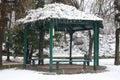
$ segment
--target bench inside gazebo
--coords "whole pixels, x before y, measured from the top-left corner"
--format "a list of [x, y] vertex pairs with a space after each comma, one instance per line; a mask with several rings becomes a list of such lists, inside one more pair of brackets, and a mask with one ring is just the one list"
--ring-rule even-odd
[[[47, 17], [43, 18], [43, 17], [38, 19], [32, 20], [31, 19], [33, 19], [34, 16], [29, 15], [30, 13], [28, 13], [28, 15], [29, 17], [33, 17], [28, 19], [30, 19], [31, 20], [29, 20], [25, 18], [19, 20], [17, 21], [26, 25], [24, 29], [24, 68], [26, 65], [26, 61], [27, 45], [27, 33], [30, 28], [35, 29], [41, 32], [41, 35], [43, 31], [49, 31], [49, 37], [50, 35], [49, 42], [49, 46], [50, 44], [49, 51], [49, 69], [51, 72], [53, 68], [53, 64], [55, 61], [57, 65], [57, 69], [58, 67], [59, 62], [71, 62], [69, 63], [76, 62], [88, 62], [91, 60], [72, 60], [72, 37], [74, 32], [78, 31], [89, 30], [93, 30], [94, 34], [93, 32], [94, 40], [94, 44], [93, 61], [93, 69], [96, 70], [97, 70], [97, 66], [99, 66], [99, 32], [100, 28], [103, 28], [102, 19], [99, 18], [95, 16], [89, 14], [87, 17], [87, 14], [84, 14], [86, 16], [81, 16], [83, 15], [83, 12], [79, 11], [76, 9], [74, 7], [62, 4], [55, 3], [55, 4], [44, 5], [46, 6], [42, 9], [41, 8], [42, 12], [44, 9], [44, 13], [42, 14], [47, 14], [49, 15]], [[58, 31], [63, 31], [69, 33], [70, 37], [70, 51], [69, 60], [53, 60], [53, 30]], [[58, 12], [57, 15], [59, 14], [59, 16], [61, 16], [60, 15], [58, 11], [53, 11], [55, 10], [57, 10], [59, 9], [63, 12], [65, 12], [65, 9], [68, 9], [67, 12], [68, 10], [67, 14], [72, 15], [71, 14], [71, 13], [69, 14], [69, 11], [76, 15], [74, 16], [72, 14], [73, 18], [69, 18], [69, 15], [68, 17], [68, 18], [63, 16], [63, 17], [59, 17], [55, 15], [56, 12]], [[45, 9], [52, 11], [48, 14], [48, 13], [46, 13]], [[35, 15], [33, 11], [32, 10], [31, 14], [33, 14]], [[77, 11], [77, 16], [75, 13], [75, 11]], [[58, 8], [57, 8], [54, 7], [59, 7], [57, 6], [62, 6]], [[54, 10], [53, 10], [53, 6], [54, 8]], [[40, 13], [41, 16], [42, 13]], [[35, 18], [37, 16], [36, 14]], [[50, 7], [51, 5], [52, 7]]]

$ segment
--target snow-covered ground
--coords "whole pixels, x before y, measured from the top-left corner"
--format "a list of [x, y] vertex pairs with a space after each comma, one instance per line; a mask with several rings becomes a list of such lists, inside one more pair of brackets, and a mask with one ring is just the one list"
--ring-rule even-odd
[[105, 72], [97, 73], [89, 73], [79, 74], [75, 74], [69, 75], [71, 74], [67, 75], [69, 74], [62, 75], [64, 74], [60, 75], [54, 74], [53, 73], [49, 73], [49, 76], [48, 73], [33, 71], [29, 70], [25, 70], [15, 69], [17, 68], [10, 69], [0, 70], [0, 80], [69, 80], [67, 79], [72, 80], [120, 80], [120, 75], [119, 77], [120, 70], [120, 66], [115, 66], [114, 63], [114, 59], [100, 59], [100, 65], [107, 66], [107, 68]]

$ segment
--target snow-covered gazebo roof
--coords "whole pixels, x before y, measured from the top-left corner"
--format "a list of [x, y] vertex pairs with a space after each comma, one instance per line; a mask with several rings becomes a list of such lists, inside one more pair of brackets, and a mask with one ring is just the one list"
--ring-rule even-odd
[[56, 30], [60, 30], [62, 31], [66, 29], [67, 31], [68, 27], [70, 27], [71, 26], [73, 31], [78, 31], [84, 29], [89, 29], [93, 28], [94, 24], [92, 23], [97, 23], [98, 27], [102, 27], [101, 28], [103, 27], [102, 23], [102, 19], [92, 14], [89, 14], [82, 11], [80, 11], [74, 7], [69, 5], [67, 5], [60, 3], [56, 3], [52, 4], [48, 4], [43, 7], [45, 8], [40, 8], [33, 10], [33, 9], [28, 11], [26, 17], [22, 18], [18, 20], [17, 21], [18, 24], [23, 23], [21, 24], [36, 23], [34, 24], [39, 23], [44, 21], [45, 25], [44, 29], [45, 28], [49, 28], [48, 27], [47, 23], [48, 25], [50, 18], [54, 23], [55, 25], [54, 26]]
[[72, 6], [67, 5], [60, 3], [55, 3], [53, 4], [49, 4], [44, 6], [44, 8], [39, 8], [34, 10], [30, 10], [27, 12], [27, 16], [24, 18], [18, 20], [17, 22], [27, 23], [28, 22], [33, 22], [37, 20], [43, 20], [49, 18], [66, 19], [71, 20], [71, 19], [74, 20], [72, 19], [77, 20], [91, 20], [98, 21], [102, 21], [102, 19], [95, 16], [96, 15], [86, 13], [82, 11], [80, 11], [74, 7]]

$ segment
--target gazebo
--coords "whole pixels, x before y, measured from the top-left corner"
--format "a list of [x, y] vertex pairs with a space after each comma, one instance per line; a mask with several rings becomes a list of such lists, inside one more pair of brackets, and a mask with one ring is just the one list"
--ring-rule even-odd
[[93, 69], [96, 70], [97, 70], [97, 66], [99, 66], [99, 32], [100, 28], [103, 28], [102, 19], [90, 14], [85, 14], [87, 13], [82, 12], [71, 6], [65, 5], [60, 3], [54, 3], [56, 4], [51, 4], [45, 5], [45, 7], [44, 8], [40, 8], [36, 10], [31, 10], [29, 11], [27, 16], [26, 17], [19, 20], [17, 22], [21, 23], [25, 25], [24, 32], [24, 67], [26, 66], [26, 62], [27, 44], [27, 33], [29, 29], [29, 28], [38, 29], [40, 31], [40, 35], [41, 35], [43, 31], [49, 31], [49, 37], [50, 35], [49, 42], [49, 56], [50, 54], [49, 61], [49, 69], [51, 72], [53, 68], [52, 64], [53, 66], [53, 32], [54, 34], [53, 30], [58, 31], [62, 31], [66, 32], [70, 34], [70, 51], [69, 60], [72, 60], [72, 37], [74, 32], [78, 31], [89, 30], [93, 30], [94, 34], [94, 50], [93, 55], [94, 53], [93, 62], [94, 64]]

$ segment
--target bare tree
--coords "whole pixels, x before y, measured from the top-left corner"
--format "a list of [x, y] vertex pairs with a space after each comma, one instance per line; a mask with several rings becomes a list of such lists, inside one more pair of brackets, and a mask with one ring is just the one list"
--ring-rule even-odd
[[80, 0], [79, 3], [79, 10], [84, 11], [85, 11], [85, 4], [84, 0]]
[[45, 0], [47, 4], [48, 3], [53, 3], [57, 2], [58, 3], [62, 3], [74, 6], [77, 8], [79, 8], [79, 5], [78, 0]]
[[93, 2], [90, 10], [91, 12], [92, 13], [100, 17], [104, 20], [104, 25], [105, 27], [103, 33], [110, 34], [112, 33], [110, 32], [114, 32], [114, 26], [113, 28], [114, 24], [114, 13], [115, 15], [114, 8], [114, 4], [113, 6], [114, 0], [94, 0], [94, 2]]

